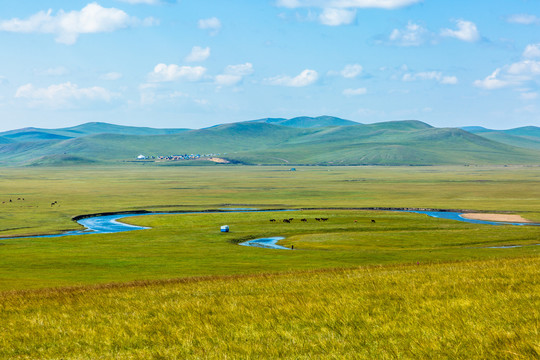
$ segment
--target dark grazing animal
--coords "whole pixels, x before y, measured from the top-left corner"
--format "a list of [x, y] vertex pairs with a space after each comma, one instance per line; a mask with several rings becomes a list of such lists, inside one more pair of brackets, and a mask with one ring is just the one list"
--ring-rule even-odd
[[272, 222], [276, 222], [276, 220], [275, 219], [271, 219], [268, 221]]
[[286, 223], [290, 223], [290, 220], [288, 219], [283, 219], [283, 222]]
[[373, 219], [372, 218], [371, 223], [375, 223], [377, 222]]
[[303, 222], [307, 222], [307, 220], [308, 219], [304, 218], [300, 220]]

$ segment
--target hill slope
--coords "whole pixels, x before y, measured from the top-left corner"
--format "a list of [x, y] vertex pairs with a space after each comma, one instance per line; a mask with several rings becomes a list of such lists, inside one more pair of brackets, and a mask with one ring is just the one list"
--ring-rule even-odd
[[268, 118], [249, 121], [250, 122], [259, 122], [277, 125], [299, 128], [309, 128], [318, 127], [335, 126], [339, 126], [358, 125], [359, 123], [352, 121], [330, 116], [321, 116], [317, 117], [298, 117], [289, 119], [279, 118]]
[[[40, 136], [33, 137], [26, 136], [24, 141], [0, 144], [0, 165], [50, 165], [98, 163], [115, 163], [134, 160], [138, 154], [155, 157], [182, 154], [217, 154], [231, 161], [249, 164], [309, 164], [332, 165], [426, 165], [449, 164], [538, 164], [540, 160], [540, 151], [503, 144], [460, 129], [448, 128], [436, 128], [419, 121], [410, 120], [367, 124], [328, 126], [296, 127], [280, 125], [265, 121], [252, 121], [220, 125], [204, 129], [183, 131], [173, 134], [157, 134], [143, 135], [137, 134], [91, 133], [105, 129], [141, 133], [153, 133], [147, 128], [128, 129], [92, 124], [67, 129], [59, 129], [55, 135], [43, 140]], [[89, 134], [65, 139], [66, 130]], [[11, 132], [9, 136], [23, 132]], [[294, 123], [301, 124], [305, 119]]]
[[524, 148], [540, 150], [540, 127], [530, 126], [523, 127], [505, 130], [495, 130], [474, 126], [464, 127], [462, 129], [471, 133], [476, 134], [485, 138], [505, 144]]
[[92, 122], [72, 127], [56, 129], [26, 128], [8, 131], [0, 133], [0, 137], [2, 137], [16, 141], [52, 140], [63, 140], [98, 134], [142, 135], [152, 135], [175, 134], [189, 129], [159, 129], [144, 127], [125, 126], [98, 122]]

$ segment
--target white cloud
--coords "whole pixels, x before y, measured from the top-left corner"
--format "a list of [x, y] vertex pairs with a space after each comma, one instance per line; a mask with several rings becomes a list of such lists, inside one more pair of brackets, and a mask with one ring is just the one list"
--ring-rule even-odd
[[340, 8], [371, 8], [394, 9], [409, 6], [420, 2], [422, 0], [278, 0], [277, 5], [281, 7], [293, 8], [308, 7], [331, 8], [339, 9]]
[[518, 76], [522, 76], [529, 77], [533, 76], [540, 75], [540, 61], [524, 60], [519, 62], [511, 64], [507, 69], [508, 74]]
[[295, 77], [285, 76], [287, 75], [273, 77], [271, 78], [265, 79], [265, 82], [271, 85], [285, 86], [292, 87], [302, 87], [310, 85], [314, 83], [318, 80], [319, 74], [314, 70], [306, 69], [299, 74]]
[[225, 73], [230, 74], [242, 76], [246, 76], [252, 74], [254, 71], [253, 66], [252, 64], [248, 62], [249, 63], [234, 65], [230, 65], [226, 67]]
[[66, 83], [50, 85], [48, 88], [37, 88], [30, 84], [24, 85], [18, 88], [15, 95], [16, 98], [27, 99], [31, 101], [31, 105], [45, 105], [53, 107], [71, 107], [76, 105], [83, 101], [99, 101], [110, 102], [113, 98], [118, 97], [118, 94], [113, 93], [104, 88], [100, 87], [79, 88], [78, 85], [67, 82]]
[[67, 12], [60, 10], [56, 15], [52, 15], [52, 10], [38, 12], [27, 19], [23, 20], [16, 18], [0, 22], [0, 31], [23, 33], [45, 33], [57, 35], [55, 40], [60, 43], [70, 45], [75, 43], [79, 35], [92, 33], [111, 32], [120, 29], [138, 25], [152, 25], [156, 22], [153, 18], [148, 18], [142, 21], [134, 17], [131, 17], [123, 11], [115, 8], [105, 8], [94, 2], [87, 5], [80, 11], [73, 11]]
[[523, 100], [534, 100], [538, 98], [538, 93], [534, 92], [524, 92], [520, 95]]
[[100, 76], [101, 79], [106, 80], [112, 81], [117, 80], [123, 77], [124, 76], [120, 73], [116, 72], [110, 72]]
[[407, 82], [427, 80], [436, 81], [442, 84], [453, 85], [458, 83], [457, 77], [453, 76], [445, 76], [440, 72], [434, 71], [429, 72], [420, 72], [412, 74], [411, 73], [407, 73], [403, 75], [402, 80]]
[[215, 77], [215, 82], [217, 85], [224, 86], [231, 86], [235, 85], [241, 81], [242, 80], [242, 76], [229, 74], [220, 74]]
[[168, 65], [161, 63], [156, 65], [153, 71], [149, 75], [149, 81], [156, 82], [166, 82], [178, 80], [198, 81], [203, 77], [206, 71], [206, 68], [199, 66], [192, 67], [190, 66], [181, 66], [174, 64]]
[[540, 61], [531, 60], [533, 58], [540, 57], [540, 44], [531, 44], [526, 47], [523, 53], [523, 60], [502, 67], [495, 70], [493, 73], [482, 80], [478, 80], [474, 81], [474, 85], [481, 88], [489, 90], [498, 89], [505, 87], [518, 86], [527, 86], [527, 83], [532, 82], [537, 82], [540, 77]]
[[244, 64], [232, 65], [227, 66], [223, 74], [217, 75], [215, 78], [215, 84], [222, 86], [232, 86], [237, 84], [242, 81], [244, 77], [250, 75], [254, 72], [253, 65], [249, 62]]
[[38, 70], [35, 72], [39, 75], [48, 76], [61, 76], [65, 75], [69, 73], [68, 69], [62, 66], [58, 66], [58, 67], [49, 68], [44, 70]]
[[473, 82], [474, 86], [488, 90], [500, 89], [512, 85], [511, 82], [500, 79], [501, 69], [496, 69], [493, 73], [482, 80], [477, 80]]
[[396, 29], [393, 30], [389, 37], [390, 42], [400, 46], [408, 47], [411, 46], [420, 46], [426, 41], [426, 37], [431, 34], [422, 26], [409, 21], [405, 29], [400, 30]]
[[319, 20], [322, 24], [330, 26], [335, 26], [351, 24], [355, 20], [356, 16], [356, 10], [351, 10], [335, 8], [325, 8], [319, 17]]
[[352, 89], [351, 88], [343, 90], [343, 95], [350, 96], [354, 96], [363, 95], [367, 93], [367, 89], [366, 88], [362, 88]]
[[198, 21], [198, 25], [199, 29], [208, 30], [209, 30], [211, 35], [216, 35], [219, 31], [220, 30], [222, 25], [219, 19], [215, 17], [211, 17], [213, 18], [201, 19]]
[[473, 22], [462, 20], [456, 20], [457, 30], [445, 29], [441, 30], [441, 36], [452, 37], [456, 38], [463, 41], [470, 42], [475, 42], [480, 40], [480, 35], [475, 24]]
[[350, 64], [346, 66], [340, 73], [342, 77], [350, 79], [355, 78], [360, 75], [363, 70], [362, 66], [358, 64]]
[[442, 84], [454, 85], [458, 83], [458, 78], [455, 76], [444, 76], [438, 81]]
[[515, 14], [513, 15], [512, 15], [507, 18], [507, 22], [511, 23], [527, 25], [536, 24], [540, 24], [540, 18], [534, 15], [526, 14]]
[[210, 55], [210, 47], [203, 48], [198, 46], [194, 46], [192, 49], [191, 53], [185, 58], [185, 61], [190, 62], [201, 62], [207, 59]]
[[174, 91], [167, 96], [172, 99], [179, 98], [185, 98], [189, 97], [189, 95], [185, 93], [178, 91]]
[[523, 57], [526, 58], [532, 59], [533, 58], [540, 58], [540, 43], [536, 43], [538, 44], [533, 44], [527, 45], [523, 53]]
[[142, 4], [155, 5], [160, 3], [160, 1], [158, 0], [117, 0], [125, 3], [134, 4]]

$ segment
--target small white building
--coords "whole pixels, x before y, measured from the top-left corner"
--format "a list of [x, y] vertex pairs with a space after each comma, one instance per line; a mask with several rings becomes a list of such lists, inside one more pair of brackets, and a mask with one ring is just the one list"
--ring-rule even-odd
[[142, 155], [137, 156], [138, 161], [139, 160], [143, 160], [148, 158], [146, 156], [141, 154]]
[[225, 225], [221, 226], [221, 232], [229, 232], [229, 227], [228, 225]]

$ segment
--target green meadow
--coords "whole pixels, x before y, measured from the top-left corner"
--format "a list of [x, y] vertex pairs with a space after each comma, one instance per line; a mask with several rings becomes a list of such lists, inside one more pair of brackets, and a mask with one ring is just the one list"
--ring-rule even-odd
[[[114, 234], [0, 240], [0, 344], [0, 357], [7, 358], [469, 358], [540, 358], [539, 274], [540, 226], [480, 225], [433, 218], [411, 213], [359, 209], [393, 207], [456, 209], [516, 214], [540, 223], [540, 167], [468, 167], [297, 167], [295, 172], [286, 167], [208, 166], [161, 166], [140, 164], [120, 167], [4, 168], [0, 174], [0, 237], [48, 234], [81, 229], [72, 216], [120, 211], [189, 212], [227, 208], [260, 208], [274, 211], [253, 213], [193, 213], [129, 217], [123, 221], [151, 229]], [[283, 236], [282, 246], [296, 248], [293, 252], [237, 246], [239, 242], [267, 236]], [[229, 234], [218, 231], [222, 224], [231, 226]], [[295, 218], [290, 224], [281, 222], [286, 218]]]

